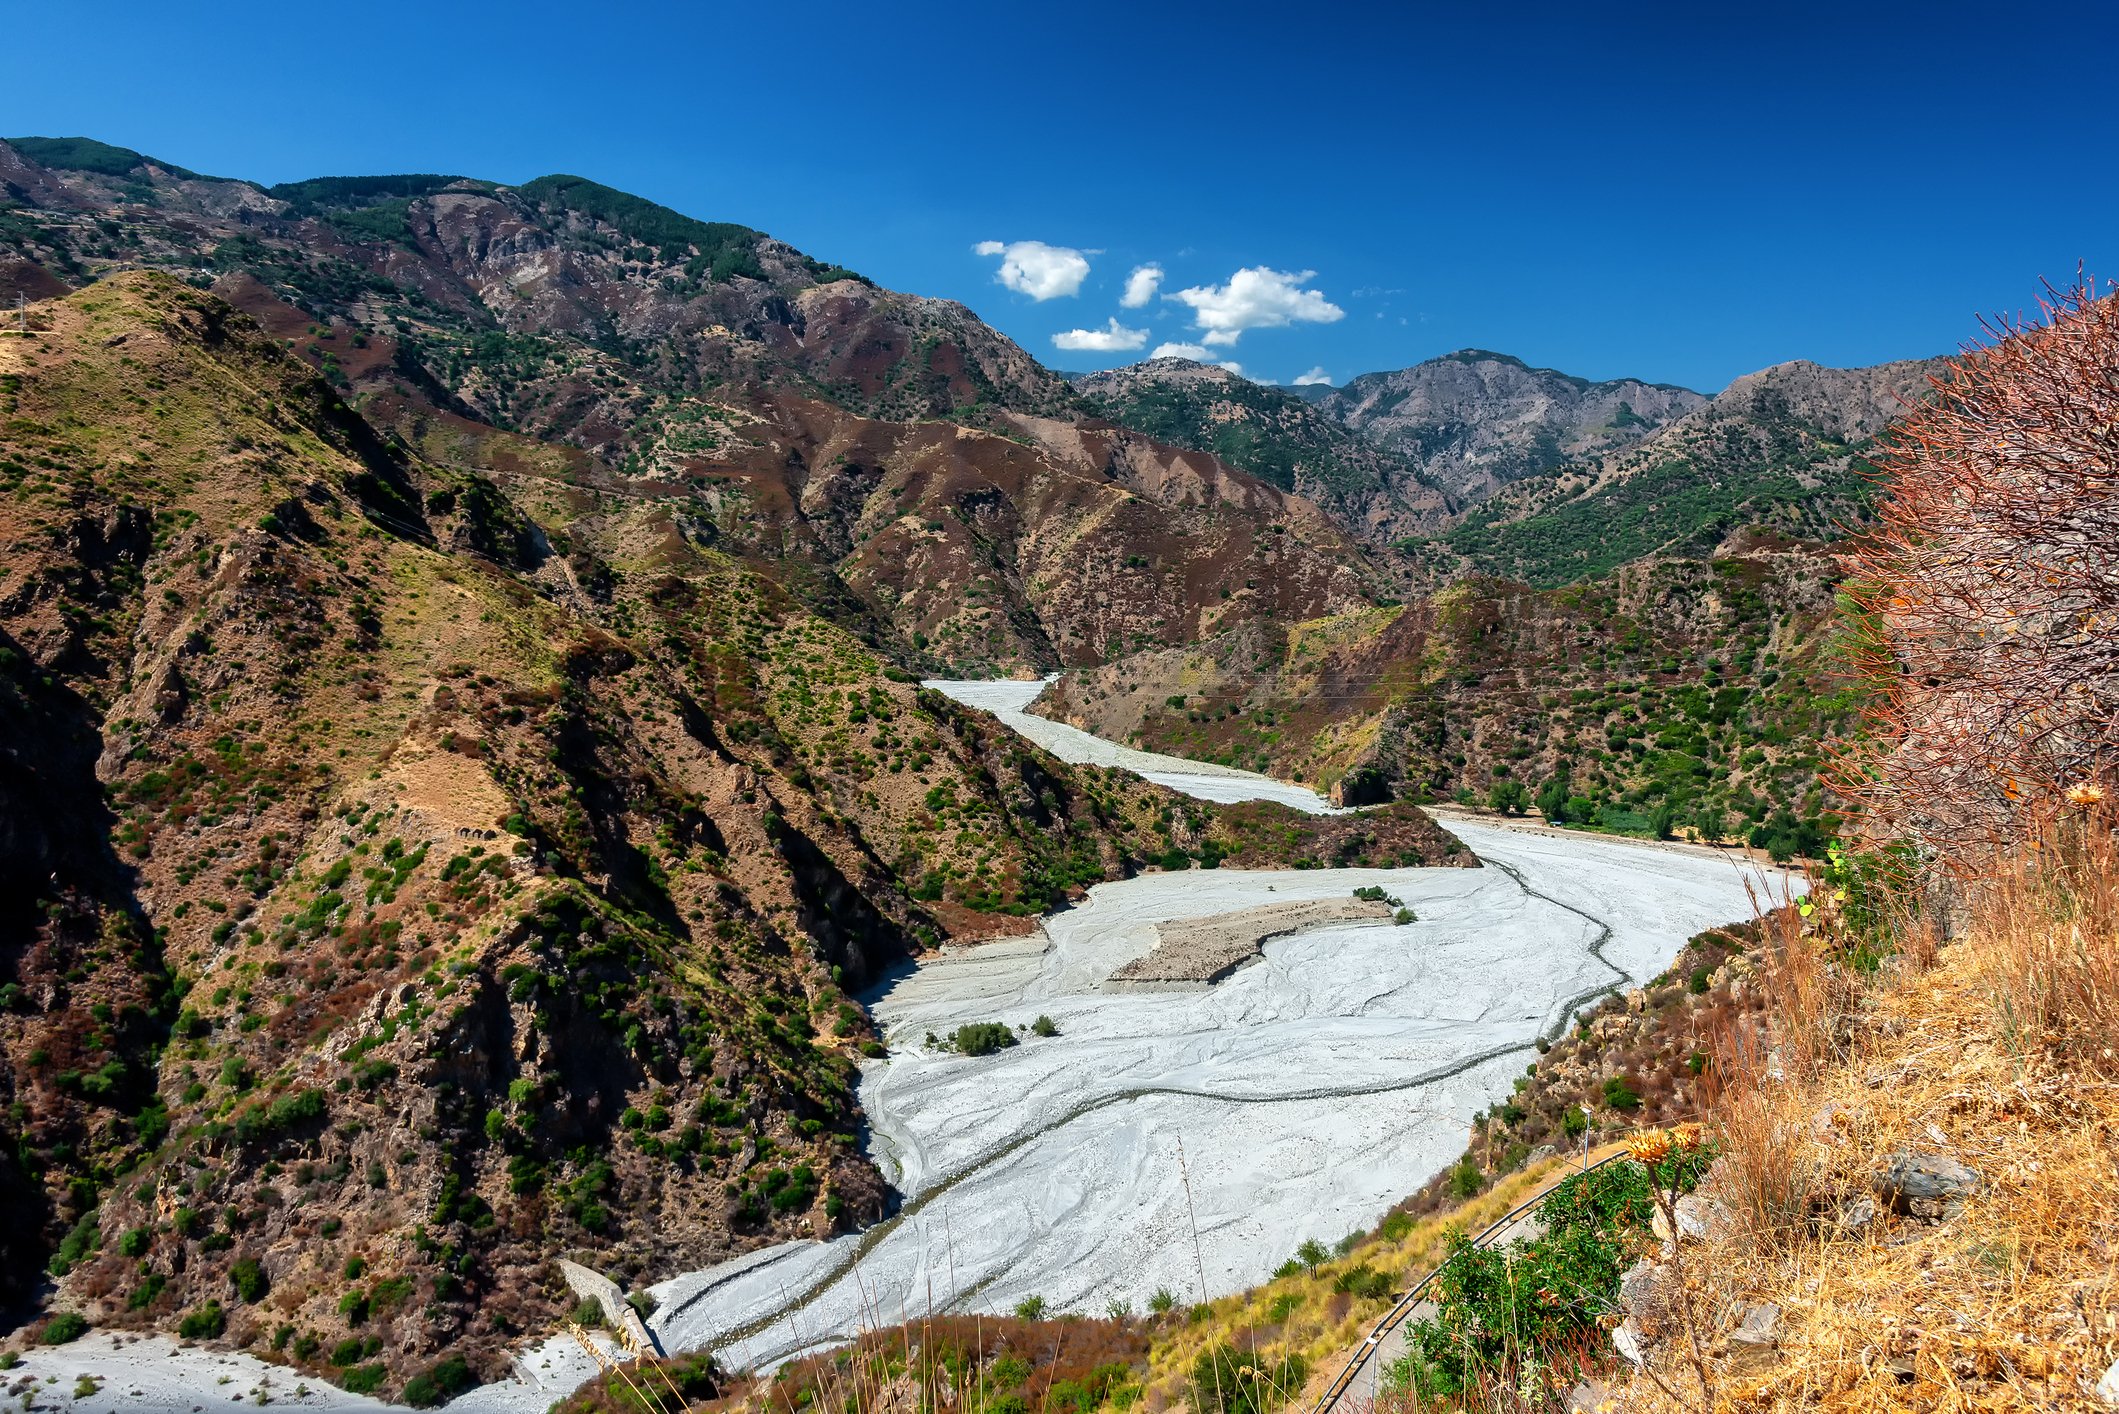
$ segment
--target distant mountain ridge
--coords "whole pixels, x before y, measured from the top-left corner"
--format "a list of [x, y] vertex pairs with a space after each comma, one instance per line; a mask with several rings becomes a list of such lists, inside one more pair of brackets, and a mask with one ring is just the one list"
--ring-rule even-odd
[[1599, 576], [1629, 562], [1655, 556], [1707, 556], [1766, 540], [1829, 541], [1866, 522], [1870, 512], [1865, 452], [1899, 412], [1921, 397], [1944, 360], [1930, 358], [1841, 370], [1797, 360], [1739, 378], [1714, 398], [1626, 448], [1512, 483], [1445, 532], [1406, 543], [1436, 579], [1472, 571], [1548, 587]]
[[1073, 385], [1097, 413], [1160, 440], [1208, 452], [1260, 478], [1317, 502], [1362, 536], [1381, 542], [1436, 524], [1455, 508], [1450, 498], [1402, 456], [1368, 444], [1319, 407], [1291, 390], [1258, 382], [1219, 366], [1181, 358], [1156, 358], [1136, 365], [1078, 376]]
[[1506, 484], [1584, 457], [1600, 455], [1635, 444], [1660, 427], [1707, 402], [1705, 395], [1675, 386], [1628, 379], [1597, 382], [1529, 365], [1509, 355], [1470, 348], [1391, 372], [1363, 374], [1318, 400], [1317, 407], [1365, 440], [1408, 459], [1452, 496], [1475, 503]]
[[1438, 532], [1512, 482], [1629, 447], [1708, 400], [1691, 390], [1634, 380], [1592, 381], [1484, 350], [1467, 349], [1395, 371], [1362, 374], [1342, 387], [1263, 385], [1217, 365], [1167, 357], [1069, 379], [1077, 392], [1102, 416], [1165, 441], [1211, 453], [1246, 471], [1317, 501], [1373, 545]]
[[320, 177], [273, 187], [214, 177], [84, 138], [0, 143], [0, 289], [45, 299], [126, 268], [157, 268], [228, 297], [404, 438], [496, 476], [550, 478], [605, 497], [665, 499], [817, 609], [922, 669], [970, 674], [1050, 668], [1219, 630], [1257, 615], [1299, 618], [1365, 603], [1385, 581], [1372, 556], [1309, 503], [1204, 455], [1122, 431], [1073, 430], [1087, 408], [1068, 383], [959, 303], [893, 292], [739, 223], [702, 221], [578, 176], [552, 175], [514, 186], [443, 174]]

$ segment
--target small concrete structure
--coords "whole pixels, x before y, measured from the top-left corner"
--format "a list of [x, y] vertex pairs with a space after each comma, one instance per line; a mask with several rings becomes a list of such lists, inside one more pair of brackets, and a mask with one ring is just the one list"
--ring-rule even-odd
[[1157, 942], [1154, 950], [1112, 972], [1108, 984], [1116, 988], [1154, 989], [1212, 984], [1261, 956], [1263, 942], [1318, 927], [1347, 922], [1388, 922], [1394, 916], [1391, 906], [1383, 901], [1346, 898], [1274, 904], [1156, 925]]
[[603, 1312], [606, 1324], [614, 1331], [621, 1333], [621, 1342], [633, 1349], [661, 1353], [659, 1344], [645, 1325], [637, 1311], [627, 1302], [623, 1291], [613, 1280], [587, 1267], [561, 1258], [558, 1265], [570, 1289], [579, 1297], [597, 1301]]

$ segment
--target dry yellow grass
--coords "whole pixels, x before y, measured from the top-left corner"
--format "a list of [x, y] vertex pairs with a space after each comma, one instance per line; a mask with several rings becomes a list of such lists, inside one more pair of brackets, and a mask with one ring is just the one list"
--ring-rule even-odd
[[[1740, 1215], [1736, 1225], [1700, 1245], [1694, 1308], [1713, 1330], [1717, 1407], [1741, 1410], [2100, 1410], [2093, 1388], [2119, 1351], [2119, 1060], [2111, 1043], [2119, 1018], [2119, 931], [2114, 928], [2119, 866], [2107, 827], [2100, 823], [1981, 886], [1960, 940], [1858, 1000], [1842, 1060], [1732, 1088], [1722, 1107], [1734, 1143], [1728, 1163], [1710, 1182]], [[1831, 1237], [1816, 1215], [1864, 1193], [1896, 1149], [1951, 1156], [1979, 1171], [1986, 1184], [1955, 1219], [1936, 1223], [1884, 1215], [1858, 1238]], [[1674, 1339], [1655, 1358], [1664, 1387], [1642, 1378], [1620, 1393], [1619, 1407], [1643, 1412], [1698, 1408], [1698, 1388]], [[1733, 1360], [1724, 1339], [1744, 1305], [1774, 1302], [1784, 1314], [1777, 1358]], [[1746, 1185], [1784, 1189], [1790, 1223], [1761, 1227]], [[1819, 993], [1807, 982], [1791, 990], [1790, 1006]], [[1826, 1031], [1796, 1016], [1788, 1028]]]

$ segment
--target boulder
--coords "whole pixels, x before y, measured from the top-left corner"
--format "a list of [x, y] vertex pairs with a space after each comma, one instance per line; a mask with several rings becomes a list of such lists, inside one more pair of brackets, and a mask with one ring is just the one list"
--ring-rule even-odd
[[1778, 1349], [1781, 1324], [1781, 1308], [1773, 1303], [1757, 1303], [1745, 1307], [1736, 1327], [1728, 1337], [1727, 1354], [1731, 1365], [1753, 1372], [1780, 1359]]
[[[1727, 1208], [1715, 1200], [1695, 1193], [1679, 1196], [1674, 1205], [1678, 1235], [1686, 1242], [1697, 1242], [1727, 1232], [1731, 1226]], [[1674, 1234], [1660, 1209], [1654, 1213], [1651, 1223], [1653, 1235], [1668, 1248]]]
[[1612, 1331], [1612, 1340], [1614, 1348], [1624, 1359], [1637, 1368], [1646, 1367], [1646, 1344], [1632, 1318], [1628, 1318]]
[[1943, 1155], [1917, 1153], [1903, 1149], [1891, 1153], [1873, 1183], [1879, 1198], [1894, 1211], [1932, 1220], [1956, 1217], [1967, 1199], [1983, 1187], [1983, 1175], [1958, 1161]]
[[1848, 1238], [1859, 1238], [1869, 1233], [1874, 1226], [1878, 1210], [1876, 1201], [1867, 1194], [1842, 1198], [1838, 1203], [1832, 1218], [1832, 1229], [1835, 1235]]
[[1602, 1414], [1617, 1407], [1616, 1401], [1610, 1387], [1601, 1381], [1593, 1379], [1584, 1379], [1570, 1391], [1565, 1408], [1567, 1414]]
[[2094, 1397], [2108, 1407], [2119, 1408], [2119, 1361], [2115, 1361], [2106, 1370], [2093, 1389]]
[[1638, 1349], [1644, 1353], [1647, 1347], [1662, 1335], [1669, 1315], [1669, 1269], [1644, 1257], [1621, 1275], [1617, 1294], [1618, 1304], [1625, 1317], [1623, 1328], [1629, 1331]]

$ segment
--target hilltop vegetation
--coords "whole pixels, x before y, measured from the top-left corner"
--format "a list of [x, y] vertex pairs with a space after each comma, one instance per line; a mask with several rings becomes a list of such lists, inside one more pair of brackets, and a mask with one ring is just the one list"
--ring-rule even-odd
[[1516, 580], [1543, 588], [1599, 578], [1621, 566], [1648, 557], [1705, 558], [1751, 542], [1829, 542], [1872, 523], [1875, 471], [1867, 459], [1886, 422], [1917, 401], [1932, 363], [1912, 362], [1846, 371], [1793, 363], [1741, 379], [1711, 401], [1657, 430], [1630, 449], [1567, 463], [1510, 485], [1441, 533], [1401, 544], [1437, 578], [1465, 572]]
[[1376, 543], [1435, 524], [1456, 506], [1415, 461], [1370, 444], [1308, 401], [1284, 389], [1257, 383], [1217, 366], [1170, 358], [1080, 377], [1075, 384], [1094, 412], [1164, 442], [1209, 453], [1272, 484], [1309, 498]]
[[1834, 567], [1816, 554], [1765, 553], [1700, 562], [1646, 562], [1596, 583], [1543, 592], [1474, 579], [1417, 604], [1295, 625], [1284, 631], [1252, 629], [1067, 675], [1040, 702], [1043, 713], [1143, 747], [1297, 778], [1352, 802], [1394, 798], [1488, 807], [1618, 832], [1747, 841], [1778, 855], [1815, 854], [1841, 819], [1818, 779], [1826, 754], [1851, 725], [1860, 699], [1839, 678], [1831, 647]]

